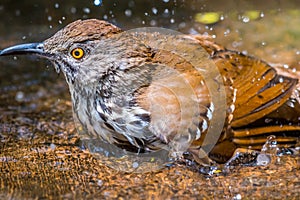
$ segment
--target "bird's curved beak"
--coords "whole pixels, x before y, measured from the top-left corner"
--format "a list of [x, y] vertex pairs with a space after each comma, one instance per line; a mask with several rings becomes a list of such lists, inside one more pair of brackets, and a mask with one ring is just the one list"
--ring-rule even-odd
[[0, 56], [11, 55], [28, 54], [36, 54], [42, 56], [46, 56], [44, 51], [44, 47], [43, 43], [28, 43], [26, 44], [22, 44], [13, 46], [6, 48], [1, 51], [0, 52]]

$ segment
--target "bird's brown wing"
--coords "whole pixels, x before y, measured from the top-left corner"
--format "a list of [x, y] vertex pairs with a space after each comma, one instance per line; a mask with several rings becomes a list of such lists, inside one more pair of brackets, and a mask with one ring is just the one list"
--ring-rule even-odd
[[226, 51], [215, 53], [214, 59], [224, 79], [225, 86], [232, 87], [235, 91], [233, 105], [234, 105], [233, 112], [233, 119], [231, 123], [231, 127], [242, 127], [251, 123], [261, 118], [282, 106], [290, 97], [294, 90], [298, 80], [289, 77], [278, 75], [275, 69], [264, 62], [236, 52]]
[[280, 75], [273, 67], [262, 61], [249, 56], [244, 55], [238, 52], [227, 50], [209, 40], [203, 39], [200, 35], [196, 38], [212, 57], [219, 69], [223, 77], [224, 83], [227, 89], [227, 94], [230, 98], [228, 103], [229, 107], [229, 112], [232, 112], [232, 116], [227, 133], [222, 134], [226, 137], [220, 138], [220, 142], [211, 153], [212, 157], [219, 161], [226, 161], [237, 147], [244, 147], [248, 148], [250, 146], [254, 149], [260, 149], [265, 142], [268, 135], [276, 135], [278, 142], [284, 146], [293, 146], [299, 141], [300, 135], [300, 124], [299, 120], [300, 114], [299, 96], [295, 97], [296, 86], [298, 82], [298, 77], [294, 76]]
[[[272, 115], [276, 118], [286, 111], [285, 107], [289, 104], [291, 96], [297, 83], [297, 79], [277, 74], [275, 69], [264, 62], [234, 51], [227, 50], [209, 40], [197, 38], [201, 44], [215, 62], [223, 78], [227, 94], [228, 113], [227, 117], [225, 130], [216, 147], [211, 154], [213, 158], [221, 158], [215, 160], [222, 161], [229, 159], [235, 149], [240, 146], [254, 146], [259, 143], [260, 147], [266, 140], [266, 135], [280, 132], [279, 137], [286, 128], [297, 132], [296, 135], [292, 135], [293, 143], [298, 137], [300, 129], [299, 123], [289, 127], [289, 124], [272, 124], [258, 124], [263, 120]], [[181, 120], [185, 120], [181, 115], [182, 107], [176, 95], [169, 89], [165, 83], [172, 83], [172, 75], [153, 80], [151, 86], [144, 89], [137, 98], [140, 105], [145, 109], [151, 112], [151, 118], [152, 128], [162, 128], [157, 130], [157, 136], [163, 141], [167, 143], [178, 133], [178, 125]], [[171, 69], [175, 69], [187, 80], [197, 96], [200, 106], [205, 109], [197, 115], [209, 123], [208, 115], [210, 103], [210, 97], [206, 86], [200, 83], [203, 79], [193, 68], [191, 64], [181, 60], [181, 58], [164, 51], [157, 51], [151, 62], [157, 62], [166, 65]], [[194, 150], [201, 145], [206, 132], [204, 130], [201, 135], [192, 145]], [[287, 112], [293, 112], [295, 116], [300, 113], [298, 110], [292, 109]], [[155, 108], [151, 109], [151, 105], [159, 105], [160, 109]], [[161, 74], [167, 74], [166, 72], [158, 71], [157, 77]], [[287, 143], [287, 139], [278, 138]], [[164, 123], [160, 120], [164, 118], [166, 119]], [[183, 92], [182, 96], [189, 96]], [[175, 77], [173, 84], [177, 83]], [[273, 114], [279, 112], [277, 116]]]
[[[193, 66], [193, 65], [176, 54], [168, 51], [161, 50], [157, 50], [155, 55], [152, 59], [152, 63], [158, 63], [165, 67], [155, 70], [155, 74], [150, 85], [148, 87], [142, 88], [137, 97], [137, 101], [140, 106], [151, 113], [151, 119], [150, 128], [156, 136], [166, 143], [170, 142], [182, 129], [182, 127], [186, 127], [186, 131], [190, 131], [192, 135], [196, 135], [196, 132], [202, 132], [208, 128], [202, 123], [210, 123], [207, 115], [210, 111], [210, 98], [209, 93], [202, 76]], [[194, 124], [188, 125], [194, 119]]]

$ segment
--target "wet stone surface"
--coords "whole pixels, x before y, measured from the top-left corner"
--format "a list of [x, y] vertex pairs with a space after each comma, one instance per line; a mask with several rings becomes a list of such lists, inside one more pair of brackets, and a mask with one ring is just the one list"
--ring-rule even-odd
[[209, 199], [214, 198], [239, 199], [239, 197], [246, 198], [272, 198], [289, 196], [292, 200], [299, 198], [299, 157], [281, 157], [280, 164], [263, 167], [237, 167], [229, 173], [216, 176], [208, 177], [184, 165], [176, 165], [158, 172], [139, 174], [127, 174], [110, 169], [102, 165], [87, 152], [83, 152], [71, 142], [53, 143], [49, 145], [46, 140], [37, 144], [30, 142], [12, 141], [15, 147], [6, 147], [6, 151], [1, 153], [1, 196], [4, 198], [22, 199], [27, 198], [60, 198], [64, 199], [109, 198], [140, 198], [147, 199], [168, 198], [172, 197], [176, 198]]

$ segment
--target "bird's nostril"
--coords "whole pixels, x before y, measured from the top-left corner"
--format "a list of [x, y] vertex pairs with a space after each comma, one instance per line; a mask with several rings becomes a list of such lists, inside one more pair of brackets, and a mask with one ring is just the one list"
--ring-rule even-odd
[[44, 44], [43, 43], [39, 43], [36, 47], [37, 49], [44, 50]]

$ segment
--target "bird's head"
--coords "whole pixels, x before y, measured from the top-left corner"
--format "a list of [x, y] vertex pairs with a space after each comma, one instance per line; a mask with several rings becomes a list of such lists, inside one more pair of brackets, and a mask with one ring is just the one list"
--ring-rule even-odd
[[[65, 74], [66, 78], [69, 83], [73, 81], [79, 72], [84, 74], [89, 73], [99, 73], [96, 69], [101, 71], [101, 67], [97, 66], [92, 67], [98, 59], [101, 60], [101, 58], [96, 58], [94, 51], [97, 46], [97, 52], [106, 50], [106, 46], [98, 47], [100, 46], [95, 44], [104, 39], [121, 32], [121, 29], [105, 21], [93, 19], [87, 20], [78, 20], [72, 23], [71, 23], [51, 37], [40, 43], [34, 43], [22, 44], [9, 47], [0, 51], [0, 56], [8, 55], [31, 54], [37, 55], [48, 59], [54, 63], [55, 67], [58, 72], [61, 70]], [[103, 72], [108, 69], [102, 69]], [[79, 71], [83, 69], [83, 72]]]

